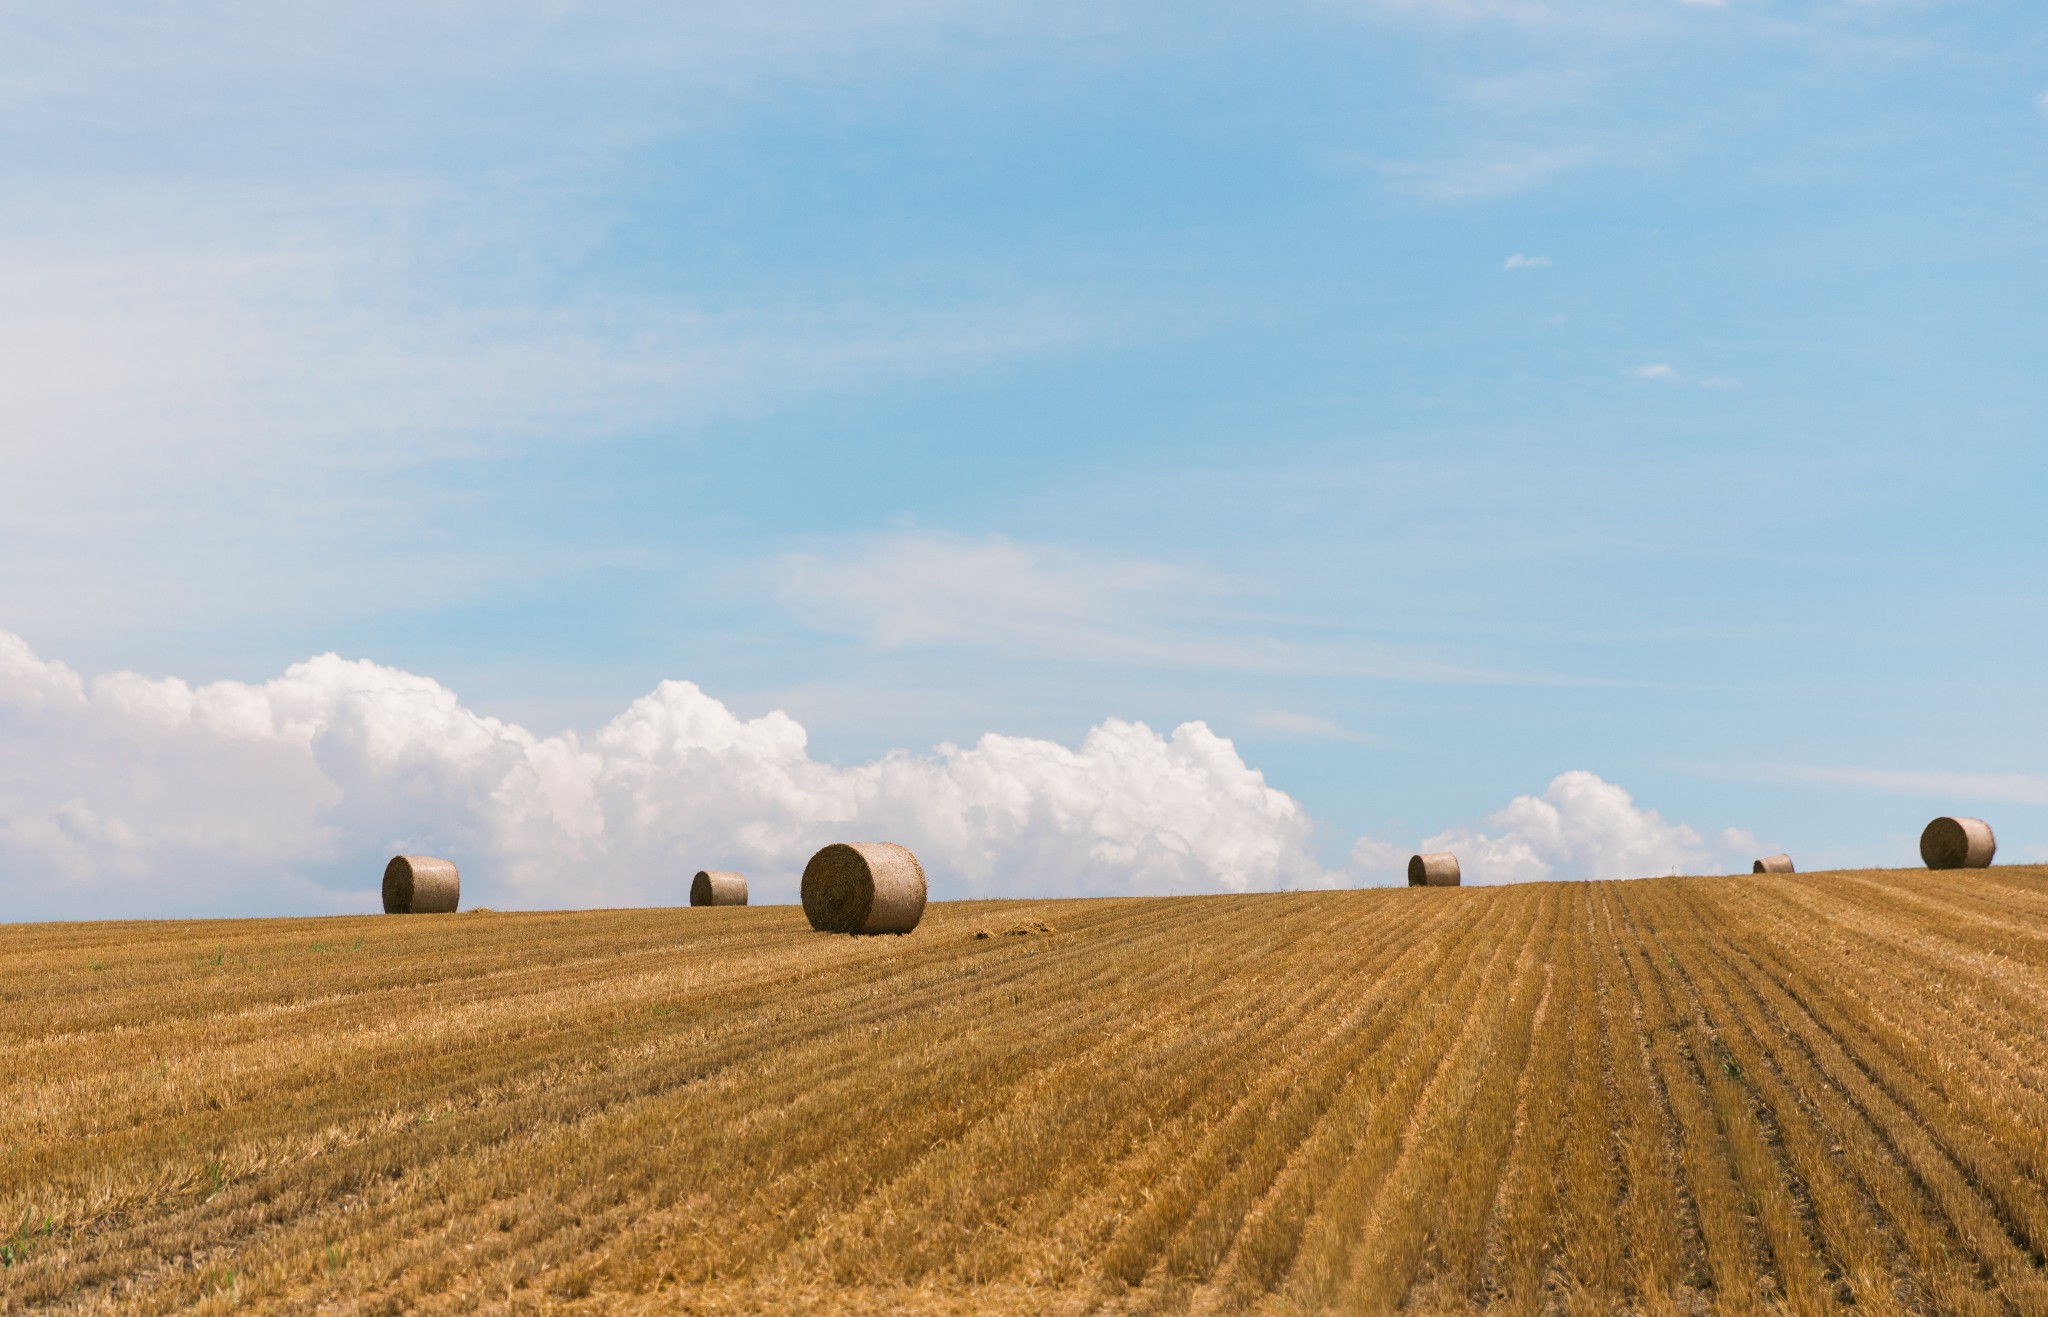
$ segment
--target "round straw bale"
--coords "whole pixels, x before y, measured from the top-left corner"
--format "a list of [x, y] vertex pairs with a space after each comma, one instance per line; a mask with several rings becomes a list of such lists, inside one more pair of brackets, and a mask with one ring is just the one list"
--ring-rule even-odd
[[1461, 869], [1455, 853], [1444, 852], [1412, 855], [1408, 863], [1408, 885], [1413, 886], [1461, 886]]
[[695, 906], [744, 906], [748, 904], [746, 881], [743, 874], [731, 871], [700, 871], [694, 875], [690, 895], [690, 905]]
[[1768, 873], [1791, 873], [1796, 871], [1790, 856], [1782, 852], [1755, 860], [1752, 872], [1757, 874]]
[[1926, 865], [1932, 869], [1979, 868], [1990, 866], [1997, 845], [1992, 830], [1982, 819], [1944, 816], [1932, 820], [1923, 831], [1920, 841], [1920, 851]]
[[926, 877], [916, 857], [904, 847], [889, 843], [836, 843], [819, 850], [808, 863], [801, 879], [802, 904], [813, 929], [821, 931], [870, 934], [910, 932], [919, 923], [927, 900]]
[[456, 865], [448, 860], [430, 857], [400, 855], [392, 858], [386, 868], [383, 881], [383, 905], [386, 913], [454, 913], [459, 907], [459, 876]]

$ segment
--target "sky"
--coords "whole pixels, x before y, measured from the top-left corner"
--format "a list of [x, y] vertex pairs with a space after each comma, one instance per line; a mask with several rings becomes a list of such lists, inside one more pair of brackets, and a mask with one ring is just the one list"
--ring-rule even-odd
[[374, 908], [383, 859], [398, 850], [456, 857], [470, 905], [542, 907], [675, 903], [699, 867], [747, 869], [759, 900], [792, 900], [805, 856], [832, 839], [910, 843], [945, 898], [1384, 884], [1417, 847], [1457, 847], [1474, 882], [1730, 871], [1781, 848], [1804, 868], [1916, 863], [1919, 828], [1938, 813], [1990, 819], [2003, 862], [2048, 861], [2048, 444], [2048, 22], [2017, 0], [1302, 0], [1298, 3], [374, 3], [303, 10], [222, 3], [0, 5], [0, 901], [10, 918], [322, 913]]

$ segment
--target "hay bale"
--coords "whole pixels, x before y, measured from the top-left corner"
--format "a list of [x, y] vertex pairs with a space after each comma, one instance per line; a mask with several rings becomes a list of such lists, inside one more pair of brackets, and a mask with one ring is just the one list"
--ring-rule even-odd
[[385, 871], [383, 882], [383, 904], [386, 913], [454, 913], [459, 907], [459, 876], [456, 865], [448, 860], [430, 857], [400, 855], [392, 858]]
[[808, 863], [801, 879], [801, 901], [812, 928], [821, 931], [869, 934], [909, 932], [919, 924], [926, 902], [926, 879], [918, 860], [904, 847], [889, 843], [836, 843], [819, 850]]
[[1996, 849], [1995, 837], [1989, 825], [1981, 819], [1943, 816], [1935, 819], [1926, 826], [1920, 840], [1920, 849], [1923, 860], [1930, 869], [1984, 868], [1990, 865]]
[[746, 881], [743, 874], [731, 871], [699, 871], [694, 876], [690, 893], [690, 906], [744, 906], [748, 904]]
[[1768, 873], [1795, 873], [1794, 864], [1788, 854], [1779, 853], [1754, 860], [1752, 872], [1757, 874]]
[[1455, 853], [1444, 852], [1412, 855], [1408, 865], [1408, 885], [1413, 886], [1461, 886], [1461, 869]]

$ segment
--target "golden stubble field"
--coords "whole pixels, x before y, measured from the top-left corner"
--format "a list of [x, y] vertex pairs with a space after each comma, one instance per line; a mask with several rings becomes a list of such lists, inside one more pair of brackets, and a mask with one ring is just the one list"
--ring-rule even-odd
[[1902, 871], [1175, 899], [939, 904], [907, 939], [817, 936], [794, 907], [0, 927], [0, 1310], [907, 1312], [1691, 1312], [2048, 1313], [2048, 869], [2009, 867], [1957, 874]]

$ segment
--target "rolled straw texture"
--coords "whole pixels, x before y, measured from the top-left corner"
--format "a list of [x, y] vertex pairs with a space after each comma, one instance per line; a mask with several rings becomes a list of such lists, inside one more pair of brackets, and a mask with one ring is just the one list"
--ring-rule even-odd
[[1790, 873], [1795, 872], [1794, 864], [1788, 854], [1780, 853], [1754, 860], [1752, 873]]
[[693, 878], [689, 902], [693, 906], [744, 906], [748, 904], [746, 881], [743, 874], [731, 871], [699, 871]]
[[432, 857], [399, 855], [392, 858], [385, 871], [383, 883], [383, 902], [386, 913], [453, 913], [458, 909], [460, 888], [457, 867], [451, 861]]
[[868, 934], [909, 932], [919, 924], [926, 902], [926, 878], [917, 858], [904, 847], [889, 843], [839, 843], [826, 846], [810, 858], [801, 881], [802, 904], [812, 927], [820, 931]]
[[1408, 865], [1408, 885], [1413, 886], [1461, 886], [1461, 869], [1455, 853], [1444, 852], [1412, 855]]
[[1930, 869], [1982, 868], [1990, 865], [1996, 849], [1995, 837], [1989, 825], [1981, 819], [1943, 816], [1930, 821], [1920, 838], [1920, 850], [1924, 861]]

